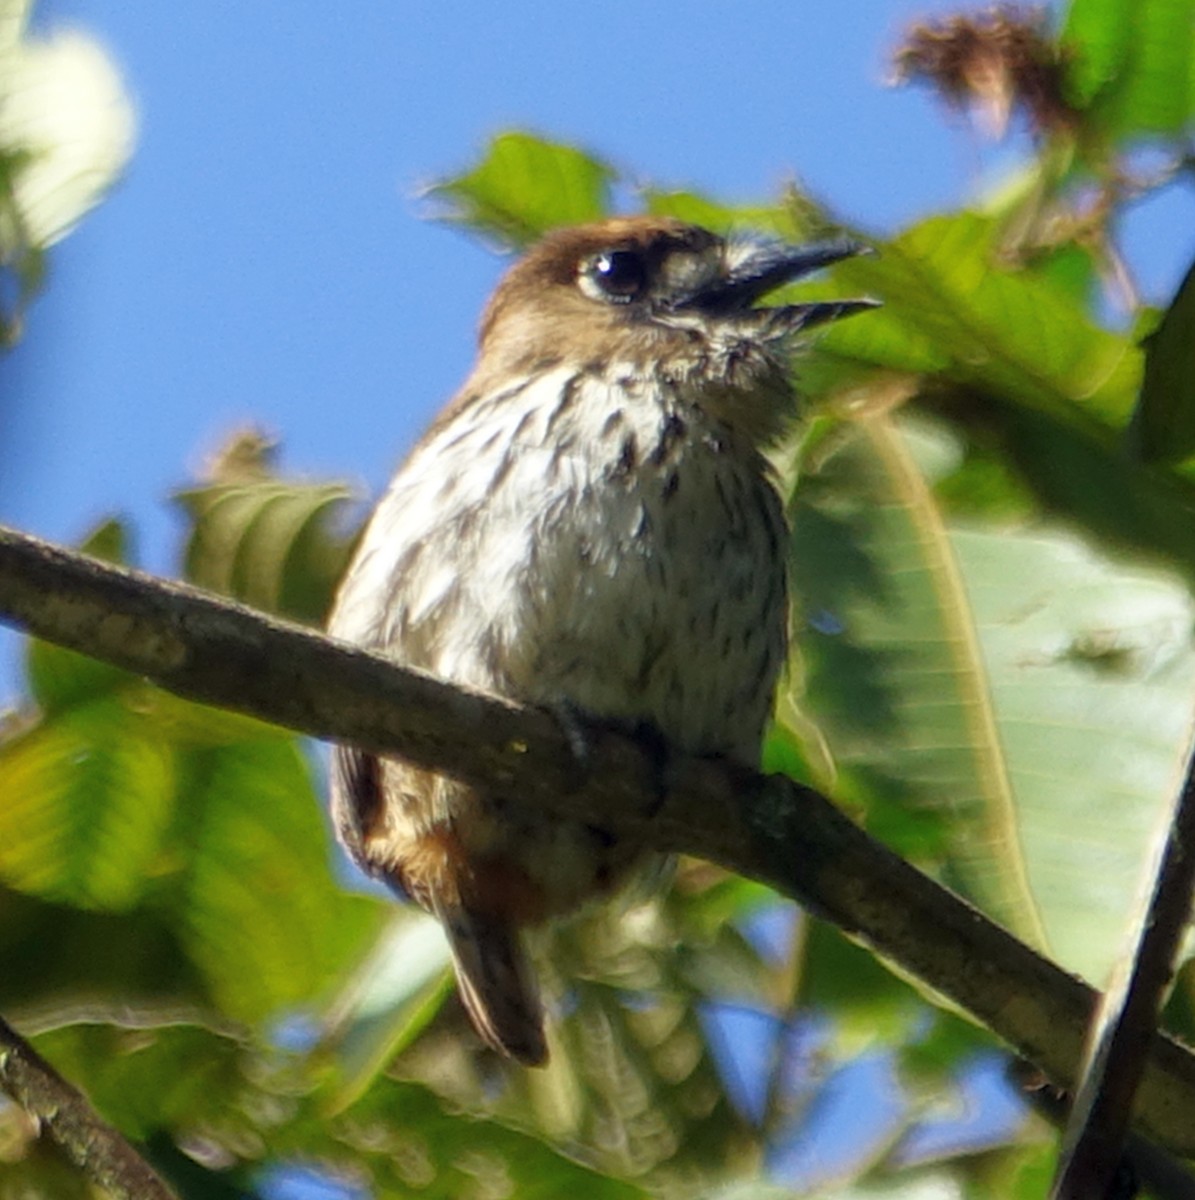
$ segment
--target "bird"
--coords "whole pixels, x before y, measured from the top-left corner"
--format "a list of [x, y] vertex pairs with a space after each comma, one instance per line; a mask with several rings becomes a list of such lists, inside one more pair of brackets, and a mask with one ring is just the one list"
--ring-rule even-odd
[[[407, 665], [555, 713], [575, 732], [589, 720], [657, 739], [672, 752], [723, 757], [756, 768], [786, 650], [789, 528], [766, 452], [796, 418], [792, 357], [807, 330], [872, 306], [868, 298], [770, 306], [759, 303], [783, 284], [864, 250], [846, 238], [800, 247], [760, 234], [721, 235], [671, 217], [619, 216], [550, 232], [508, 270], [483, 311], [473, 373], [409, 452], [369, 519], [332, 605], [328, 632]], [[404, 761], [340, 744], [331, 760], [331, 809], [339, 838], [359, 865], [440, 919], [450, 944], [461, 1001], [483, 1042], [527, 1067], [548, 1060], [543, 1009], [523, 933], [609, 896], [650, 865], [651, 855], [599, 825], [536, 814], [498, 796]]]

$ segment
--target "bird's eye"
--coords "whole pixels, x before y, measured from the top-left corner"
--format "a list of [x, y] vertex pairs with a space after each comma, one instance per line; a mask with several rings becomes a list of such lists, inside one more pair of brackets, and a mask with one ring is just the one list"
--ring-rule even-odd
[[599, 253], [591, 260], [588, 273], [604, 296], [615, 302], [624, 303], [633, 299], [643, 291], [647, 281], [647, 269], [642, 255], [635, 251], [627, 250], [611, 250]]

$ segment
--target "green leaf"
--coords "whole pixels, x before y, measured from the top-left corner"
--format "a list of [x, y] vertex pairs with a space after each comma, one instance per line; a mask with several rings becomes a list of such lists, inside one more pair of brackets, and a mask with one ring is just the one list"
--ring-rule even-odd
[[[1078, 429], [1064, 417], [1033, 411], [991, 393], [959, 399], [986, 406], [974, 419], [980, 439], [998, 430], [1001, 458], [1018, 474], [1043, 511], [1060, 517], [1099, 538], [1119, 553], [1169, 561], [1189, 579], [1195, 578], [1195, 494], [1189, 481], [1176, 474], [1147, 468], [1127, 454], [1121, 444], [1091, 429]], [[971, 414], [962, 411], [964, 423], [971, 424]]]
[[775, 205], [747, 206], [734, 206], [721, 203], [698, 193], [647, 188], [643, 193], [646, 210], [653, 215], [672, 217], [722, 234], [741, 229], [772, 233], [781, 238], [799, 240], [809, 236], [809, 230], [799, 228], [794, 220], [791, 206]]
[[[95, 1200], [96, 1192], [88, 1179], [62, 1156], [61, 1152], [41, 1139], [28, 1139], [28, 1118], [14, 1105], [7, 1105], [8, 1119], [0, 1123], [0, 1137], [6, 1146], [7, 1152], [3, 1161], [3, 1188], [0, 1195], [17, 1200]], [[16, 1148], [22, 1140], [27, 1144], [20, 1146], [20, 1157]]]
[[115, 666], [37, 639], [29, 639], [26, 651], [26, 673], [27, 683], [33, 698], [44, 714], [51, 716], [77, 705], [96, 700], [135, 681], [135, 677]]
[[197, 584], [234, 597], [258, 609], [315, 622], [323, 618], [336, 582], [347, 564], [350, 540], [334, 533], [334, 523], [350, 497], [349, 489], [340, 483], [316, 484], [267, 477], [227, 482], [218, 481], [176, 495], [193, 521], [185, 550], [185, 576]]
[[1141, 0], [1072, 0], [1060, 38], [1069, 61], [1066, 73], [1067, 85], [1074, 103], [1085, 109], [1102, 92], [1122, 80], [1129, 55], [1134, 11], [1141, 6]]
[[[139, 683], [97, 701], [72, 707], [10, 739], [0, 750], [0, 878], [24, 894], [83, 908], [138, 913], [123, 935], [133, 976], [134, 946], [159, 945], [162, 986], [181, 981], [189, 997], [215, 995], [225, 1011], [247, 1021], [276, 1016], [280, 1006], [300, 1001], [313, 1005], [355, 955], [381, 911], [376, 902], [344, 894], [330, 877], [327, 836], [299, 740], [255, 721], [186, 703]], [[89, 971], [67, 931], [78, 923], [73, 913], [58, 916], [56, 937], [43, 947], [36, 974], [50, 978], [57, 948], [74, 962], [81, 979]], [[29, 911], [30, 931], [46, 924]], [[21, 953], [20, 942], [5, 955], [9, 962]], [[144, 919], [150, 907], [161, 924]]]
[[826, 340], [835, 351], [896, 371], [933, 372], [960, 384], [995, 393], [1016, 404], [1064, 416], [1075, 425], [1102, 423], [1118, 426], [1127, 418], [1141, 378], [1141, 354], [1128, 337], [1101, 329], [1067, 290], [1029, 272], [1003, 269], [998, 254], [999, 223], [973, 214], [929, 218], [879, 248], [878, 256], [842, 262], [817, 294], [842, 293], [845, 282], [854, 294], [870, 292], [883, 300], [884, 308], [840, 324]]
[[[1195, 490], [1180, 476], [1149, 473], [1122, 453], [1121, 434], [1139, 390], [1144, 356], [1128, 335], [1111, 333], [1096, 326], [1068, 290], [1026, 271], [1014, 273], [1000, 269], [992, 240], [997, 227], [985, 219], [966, 215], [928, 220], [881, 249], [878, 258], [845, 262], [812, 294], [826, 296], [869, 291], [885, 299], [884, 308], [838, 325], [816, 344], [814, 355], [798, 364], [798, 383], [806, 394], [833, 401], [834, 411], [891, 408], [921, 390], [974, 436], [978, 446], [998, 445], [1003, 466], [1012, 468], [1043, 509], [1061, 513], [1121, 545], [1155, 551], [1174, 559], [1189, 574], [1195, 573], [1195, 529], [1187, 514], [1195, 508]], [[859, 371], [865, 362], [885, 370], [869, 378]]]
[[127, 1136], [142, 1141], [158, 1130], [197, 1125], [213, 1118], [226, 1116], [234, 1097], [247, 1086], [243, 1071], [248, 1048], [235, 1038], [191, 1021], [146, 1009], [111, 1013], [107, 1021], [71, 1021], [36, 1037], [36, 1046], [60, 1073], [85, 1090], [95, 1106]]
[[1195, 267], [1194, 263], [1188, 270], [1176, 296], [1157, 329], [1146, 339], [1144, 381], [1132, 428], [1140, 455], [1147, 462], [1180, 462], [1195, 453]]
[[356, 957], [380, 913], [378, 903], [342, 893], [330, 875], [327, 840], [307, 763], [294, 738], [270, 736], [192, 755], [181, 802], [194, 817], [186, 837], [191, 852], [186, 867], [181, 934], [224, 1012], [245, 1021], [260, 1021], [295, 1003], [314, 1004], [343, 968]]
[[966, 1194], [969, 1200], [982, 1200], [989, 1196], [998, 1196], [1005, 1200], [1035, 1200], [1048, 1195], [1058, 1164], [1058, 1144], [1049, 1131], [1029, 1125], [1019, 1143], [985, 1155], [976, 1155], [963, 1164], [970, 1186]]
[[955, 532], [954, 540], [983, 644], [1008, 770], [1016, 794], [1020, 847], [1027, 879], [1041, 913], [1049, 945], [1064, 963], [1102, 984], [1122, 947], [1118, 933], [1135, 911], [1144, 869], [1150, 863], [1156, 832], [1167, 816], [1186, 756], [1195, 671], [1191, 640], [1192, 606], [1188, 591], [1172, 577], [1099, 557], [1078, 541], [1056, 532], [1020, 536]]
[[1067, 74], [1074, 101], [1087, 108], [1087, 125], [1118, 139], [1153, 134], [1179, 135], [1191, 120], [1195, 107], [1195, 4], [1190, 0], [1073, 0], [1061, 37], [1074, 57]]
[[470, 226], [512, 247], [524, 247], [554, 227], [583, 223], [602, 217], [609, 207], [609, 188], [616, 177], [612, 167], [568, 145], [552, 142], [519, 132], [509, 132], [494, 138], [481, 162], [465, 174], [440, 182], [430, 189], [430, 195], [447, 205], [446, 220]]
[[[973, 845], [985, 861], [1015, 840], [1014, 802], [1001, 751], [982, 658], [950, 537], [913, 453], [893, 425], [883, 418], [860, 423], [815, 475], [806, 476], [796, 494], [794, 558], [801, 650], [807, 693], [799, 703], [818, 724], [840, 769], [850, 770], [884, 821], [883, 829], [902, 851], [925, 848], [927, 834], [934, 829], [941, 849], [969, 877], [964, 861]], [[1040, 944], [1042, 938], [1031, 896], [1016, 872], [982, 872], [971, 883], [986, 906], [1021, 936]], [[939, 453], [929, 437], [928, 455]]]
[[552, 1057], [546, 1069], [514, 1080], [516, 1094], [496, 1111], [514, 1122], [531, 1119], [558, 1144], [589, 1146], [596, 1162], [612, 1175], [645, 1180], [657, 1194], [719, 1182], [759, 1159], [763, 1138], [731, 1103], [707, 1037], [701, 1009], [711, 1001], [764, 1004], [772, 972], [729, 919], [713, 919], [730, 904], [754, 905], [764, 893], [757, 887], [722, 889], [723, 873], [681, 863], [673, 889], [649, 901], [613, 903], [550, 933], [538, 966], [547, 996], [563, 998], [549, 1027]]
[[109, 563], [118, 564], [127, 564], [131, 557], [131, 533], [127, 524], [117, 517], [109, 517], [98, 524], [80, 543], [79, 548], [82, 552]]
[[[123, 1014], [135, 1002], [164, 1006], [198, 1006], [208, 1000], [208, 993], [179, 944], [173, 927], [174, 913], [148, 903], [117, 912], [82, 909], [63, 903], [50, 903], [0, 885], [0, 959], [6, 966], [0, 977], [0, 1002], [8, 1012], [51, 1009], [61, 1021], [76, 1003], [97, 1021], [105, 1007]], [[147, 901], [153, 889], [144, 889]]]
[[136, 903], [157, 860], [174, 808], [175, 762], [171, 751], [139, 716], [111, 697], [72, 709], [0, 746], [0, 794], [6, 798], [0, 809], [0, 874], [13, 887], [33, 895], [92, 908], [120, 910]]
[[[947, 878], [1029, 941], [1049, 949], [1066, 965], [1101, 983], [1120, 944], [1110, 933], [1130, 911], [1154, 828], [1167, 807], [1185, 752], [1195, 673], [1190, 634], [1193, 607], [1184, 589], [1166, 577], [1100, 558], [1072, 538], [1046, 531], [966, 532], [945, 527], [917, 462], [917, 444], [884, 417], [862, 423], [798, 489], [794, 551], [806, 692], [799, 703], [818, 726], [841, 771], [839, 790], [864, 800], [898, 848], [935, 846]], [[936, 839], [926, 840], [925, 822], [936, 825]]]
[[[457, 1200], [462, 1196], [494, 1193], [534, 1200], [552, 1200], [571, 1195], [591, 1200], [646, 1200], [647, 1193], [632, 1184], [613, 1179], [576, 1162], [531, 1135], [490, 1120], [453, 1111], [424, 1086], [382, 1078], [364, 1099], [336, 1120], [330, 1130], [335, 1146], [315, 1146], [315, 1156], [323, 1149], [330, 1165], [364, 1174], [378, 1197], [419, 1195], [427, 1200]], [[281, 1129], [270, 1141], [275, 1154], [293, 1153], [310, 1163], [313, 1156], [312, 1140], [290, 1140]]]
[[339, 529], [339, 522], [351, 493], [344, 484], [280, 479], [274, 465], [276, 443], [253, 427], [233, 431], [215, 456], [201, 485], [176, 493], [175, 498], [192, 521], [184, 555], [186, 577], [202, 586], [227, 594], [258, 608], [313, 622], [321, 621], [347, 562], [352, 540]]

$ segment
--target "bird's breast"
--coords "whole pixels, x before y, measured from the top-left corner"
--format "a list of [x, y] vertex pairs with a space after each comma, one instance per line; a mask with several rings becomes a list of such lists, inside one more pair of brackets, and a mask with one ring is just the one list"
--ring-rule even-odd
[[617, 365], [556, 368], [461, 402], [413, 453], [382, 502], [337, 607], [340, 624], [369, 624], [373, 642], [444, 676], [543, 704], [566, 703], [602, 716], [651, 723], [684, 748], [754, 759], [783, 652], [785, 621], [785, 528], [780, 506], [756, 447], [706, 414], [694, 389], [666, 376], [647, 376]]

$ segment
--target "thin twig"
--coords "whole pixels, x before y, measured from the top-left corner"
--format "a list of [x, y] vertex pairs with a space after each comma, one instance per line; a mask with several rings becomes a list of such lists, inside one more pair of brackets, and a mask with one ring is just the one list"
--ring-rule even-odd
[[77, 1167], [92, 1181], [106, 1190], [116, 1200], [177, 1200], [175, 1194], [122, 1135], [99, 1117], [85, 1097], [57, 1073], [7, 1022], [0, 1018], [0, 1086], [29, 1114]]
[[[806, 905], [970, 1014], [1065, 1087], [1078, 1077], [1085, 1029], [1096, 1006], [1097, 994], [866, 835], [819, 793], [781, 777], [768, 777], [719, 761], [678, 757], [661, 803], [657, 764], [638, 744], [611, 731], [592, 730], [589, 768], [580, 782], [567, 735], [551, 715], [467, 690], [184, 586], [113, 567], [0, 528], [0, 617], [52, 641], [136, 672], [183, 696], [247, 713], [313, 736], [350, 742], [442, 771], [543, 812], [601, 824], [649, 848], [693, 854], [768, 884]], [[1163, 1035], [1154, 1035], [1137, 1108], [1139, 1127], [1179, 1153], [1195, 1154], [1195, 1056]]]

